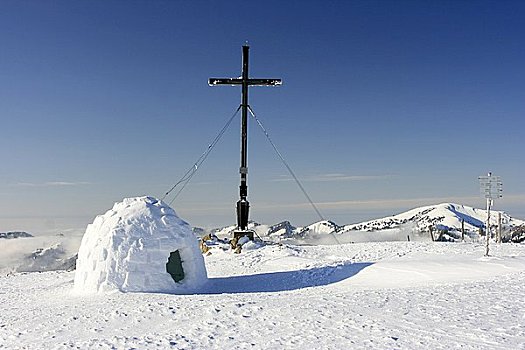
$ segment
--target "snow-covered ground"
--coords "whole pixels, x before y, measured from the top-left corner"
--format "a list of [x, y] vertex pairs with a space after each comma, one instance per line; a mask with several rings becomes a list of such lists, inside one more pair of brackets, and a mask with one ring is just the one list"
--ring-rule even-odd
[[74, 272], [18, 273], [0, 277], [0, 349], [53, 349], [57, 348], [138, 349], [170, 348], [185, 349], [348, 349], [360, 348], [381, 349], [525, 349], [525, 244], [492, 244], [490, 258], [483, 257], [484, 246], [476, 243], [411, 242], [362, 243], [323, 246], [269, 245], [254, 249], [246, 249], [240, 254], [214, 249], [205, 259], [210, 282], [199, 294], [179, 295], [117, 292], [109, 294], [83, 296], [73, 292]]

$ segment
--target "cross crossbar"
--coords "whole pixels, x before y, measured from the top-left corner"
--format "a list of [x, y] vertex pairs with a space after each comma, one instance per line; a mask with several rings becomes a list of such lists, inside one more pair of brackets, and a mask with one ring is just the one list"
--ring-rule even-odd
[[[242, 85], [243, 83], [243, 78], [209, 78], [209, 86], [224, 85], [231, 85], [229, 86]], [[277, 86], [282, 85], [282, 79], [247, 79], [246, 81], [247, 85], [252, 86]]]

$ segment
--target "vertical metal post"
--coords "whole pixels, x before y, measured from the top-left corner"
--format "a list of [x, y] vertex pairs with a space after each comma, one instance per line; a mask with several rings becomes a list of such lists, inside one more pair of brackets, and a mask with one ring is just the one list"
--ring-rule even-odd
[[[478, 177], [480, 184], [480, 188], [482, 193], [486, 199], [487, 214], [486, 229], [486, 251], [485, 255], [488, 256], [489, 254], [489, 243], [491, 236], [490, 213], [491, 207], [493, 204], [493, 198], [502, 198], [502, 184], [500, 176], [493, 176], [490, 171], [487, 176], [482, 176]], [[496, 237], [496, 241], [499, 239]]]
[[[485, 256], [489, 256], [489, 242], [491, 233], [490, 226], [490, 211], [491, 203], [492, 199], [490, 197], [486, 199], [487, 216], [486, 227], [486, 249]], [[490, 178], [492, 174], [489, 171], [488, 176]]]
[[486, 251], [485, 256], [489, 256], [489, 241], [491, 233], [490, 226], [490, 211], [491, 199], [489, 198], [487, 198], [487, 205], [486, 203], [487, 211], [486, 231]]
[[[241, 185], [247, 187], [246, 182], [247, 172], [242, 170], [247, 168], [247, 126], [248, 104], [248, 76], [249, 46], [243, 46], [243, 62], [242, 81], [243, 79], [242, 88], [242, 110], [241, 133], [242, 140], [241, 155]], [[241, 197], [247, 197], [247, 189], [243, 193], [241, 190]]]
[[247, 174], [248, 170], [247, 163], [247, 134], [248, 130], [247, 127], [248, 105], [248, 88], [249, 84], [248, 80], [249, 56], [249, 46], [245, 45], [243, 46], [242, 92], [242, 98], [241, 107], [242, 111], [241, 126], [241, 154], [240, 177], [240, 199], [237, 203], [237, 218], [238, 228], [241, 230], [246, 230], [248, 225], [249, 209], [249, 203], [247, 200]]
[[502, 217], [501, 212], [498, 212], [498, 231], [497, 243], [502, 243]]

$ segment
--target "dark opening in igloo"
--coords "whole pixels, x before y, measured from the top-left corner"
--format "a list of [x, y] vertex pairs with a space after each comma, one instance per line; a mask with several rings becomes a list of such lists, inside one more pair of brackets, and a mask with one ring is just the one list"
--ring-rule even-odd
[[175, 282], [179, 282], [183, 280], [185, 276], [181, 258], [178, 250], [175, 251], [170, 253], [170, 255], [166, 264], [166, 271], [171, 275]]

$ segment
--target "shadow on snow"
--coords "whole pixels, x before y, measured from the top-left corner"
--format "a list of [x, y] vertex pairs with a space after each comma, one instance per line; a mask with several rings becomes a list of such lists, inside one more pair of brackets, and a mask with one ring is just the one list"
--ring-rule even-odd
[[291, 271], [264, 273], [252, 275], [246, 275], [217, 278], [210, 278], [207, 287], [199, 294], [247, 293], [288, 291], [311, 287], [327, 285], [341, 281], [351, 277], [355, 275], [368, 266], [372, 265], [372, 263], [354, 263], [341, 265]]

